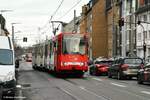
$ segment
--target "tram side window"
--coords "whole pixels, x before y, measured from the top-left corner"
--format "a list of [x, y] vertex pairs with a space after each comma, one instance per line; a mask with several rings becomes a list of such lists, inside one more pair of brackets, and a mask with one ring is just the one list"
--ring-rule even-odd
[[48, 45], [46, 43], [45, 48], [45, 57], [47, 57], [48, 51]]
[[53, 48], [52, 43], [50, 43], [50, 58], [52, 56]]
[[64, 39], [63, 42], [63, 52], [64, 54], [68, 54], [66, 45], [66, 41]]
[[61, 45], [61, 41], [59, 40], [58, 39], [57, 46], [57, 53], [60, 54], [61, 54], [62, 49]]

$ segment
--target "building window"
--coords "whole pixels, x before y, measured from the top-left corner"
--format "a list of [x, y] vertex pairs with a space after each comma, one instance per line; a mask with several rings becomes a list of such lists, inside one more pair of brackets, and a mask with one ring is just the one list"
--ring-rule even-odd
[[126, 35], [126, 39], [129, 40], [129, 30], [127, 30]]
[[92, 5], [95, 5], [96, 4], [98, 0], [92, 0]]
[[147, 21], [147, 15], [143, 15], [143, 21]]
[[150, 40], [150, 30], [148, 31], [149, 37]]
[[149, 14], [149, 22], [150, 20], [150, 12]]
[[130, 2], [131, 1], [127, 0], [126, 9], [126, 10], [129, 15], [130, 9]]
[[144, 31], [145, 37], [146, 40], [147, 38], [147, 31]]
[[150, 0], [145, 0], [145, 5], [148, 5], [149, 1]]
[[112, 4], [111, 0], [106, 0], [106, 10], [109, 10], [111, 7], [111, 2]]
[[144, 0], [139, 0], [140, 2], [140, 6], [143, 6], [144, 4]]
[[90, 25], [90, 32], [92, 32], [92, 25]]
[[146, 5], [150, 4], [150, 0], [139, 0], [139, 6], [142, 7]]
[[138, 33], [138, 41], [141, 41], [141, 33]]
[[150, 56], [150, 48], [148, 48], [148, 56]]

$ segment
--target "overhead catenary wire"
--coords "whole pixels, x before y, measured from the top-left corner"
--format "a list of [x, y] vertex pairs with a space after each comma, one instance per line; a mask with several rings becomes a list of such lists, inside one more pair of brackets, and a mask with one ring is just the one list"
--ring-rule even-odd
[[51, 16], [50, 20], [48, 21], [51, 21], [60, 8], [62, 5], [64, 1], [65, 0], [62, 0], [59, 5], [55, 11]]
[[59, 20], [66, 16], [72, 9], [73, 11], [73, 7], [74, 8], [83, 0], [79, 0], [76, 4], [72, 6], [69, 10], [60, 17], [57, 19]]
[[[51, 21], [58, 11], [62, 5], [64, 1], [65, 0], [61, 0], [60, 4], [59, 5], [52, 15], [51, 16], [49, 20], [48, 19], [48, 23], [47, 21], [46, 23], [40, 30], [46, 29], [45, 28], [50, 22], [51, 24]], [[65, 13], [59, 18], [57, 19], [59, 20], [63, 18], [72, 10], [83, 0], [78, 0], [76, 4], [74, 5], [69, 9], [68, 9], [66, 13]], [[43, 32], [45, 32], [49, 29], [47, 29]], [[51, 25], [50, 28], [52, 27]]]
[[61, 0], [60, 4], [58, 6], [51, 16], [50, 18], [46, 23], [46, 24], [41, 27], [40, 30], [45, 29], [46, 26], [50, 23], [52, 19], [56, 14], [62, 5], [64, 1], [65, 0]]
[[[57, 19], [58, 20], [59, 20], [66, 16], [69, 12], [77, 6], [82, 0], [78, 0], [76, 4], [71, 7], [67, 12], [63, 14], [64, 15]], [[59, 26], [59, 24], [57, 28], [54, 28], [54, 22], [53, 24], [52, 22], [53, 32], [56, 32], [56, 30]], [[50, 22], [53, 17], [52, 15], [50, 20]], [[54, 33], [54, 34], [55, 34], [56, 33]]]

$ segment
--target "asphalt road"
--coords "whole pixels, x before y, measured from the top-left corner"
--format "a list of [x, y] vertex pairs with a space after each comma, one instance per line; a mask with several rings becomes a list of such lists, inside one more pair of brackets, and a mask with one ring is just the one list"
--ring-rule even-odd
[[137, 84], [136, 79], [130, 80], [124, 80], [110, 79], [105, 76], [86, 76], [83, 78], [58, 78], [48, 73], [44, 72], [36, 71], [32, 69], [31, 63], [23, 62], [22, 62], [20, 66], [19, 78], [18, 82], [21, 86], [21, 87], [18, 91], [19, 96], [17, 97], [20, 97], [19, 100], [150, 100], [150, 84], [142, 85]]

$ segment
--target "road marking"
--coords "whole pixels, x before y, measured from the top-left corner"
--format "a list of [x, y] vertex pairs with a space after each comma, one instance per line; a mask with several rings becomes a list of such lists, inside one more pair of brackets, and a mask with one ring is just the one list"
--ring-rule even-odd
[[101, 99], [99, 100], [112, 100], [108, 98], [104, 98], [103, 96], [98, 95], [95, 93], [86, 89], [85, 87], [81, 86], [79, 86], [79, 88], [95, 96], [99, 98]]
[[142, 91], [140, 92], [146, 94], [150, 95], [150, 92], [146, 91]]
[[16, 85], [16, 88], [21, 88], [21, 85]]
[[77, 100], [82, 100], [76, 96], [72, 94], [68, 91], [62, 88], [58, 87], [58, 88], [70, 96], [74, 99]]
[[93, 79], [101, 82], [104, 81], [98, 78], [92, 78]]
[[4, 96], [5, 99], [14, 99], [12, 98], [19, 100], [26, 99], [28, 97], [18, 96], [13, 97], [9, 96]]
[[127, 87], [127, 86], [115, 83], [110, 83], [113, 85], [120, 87]]

